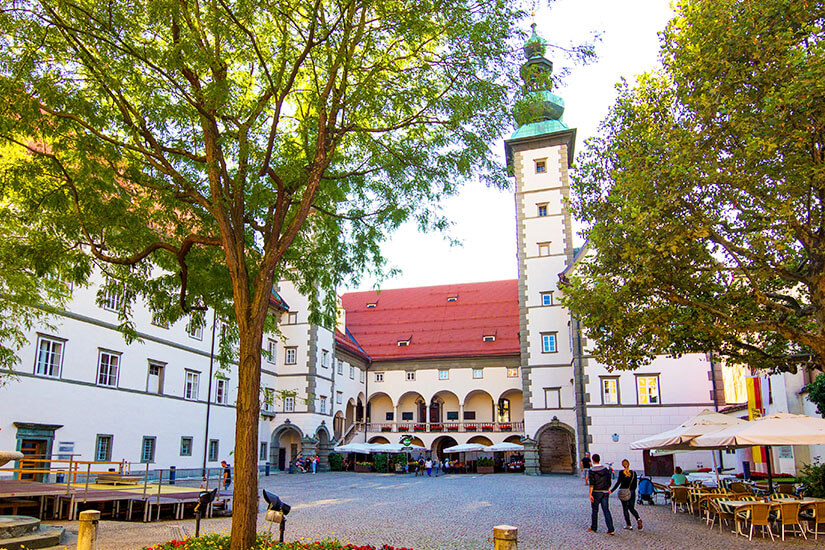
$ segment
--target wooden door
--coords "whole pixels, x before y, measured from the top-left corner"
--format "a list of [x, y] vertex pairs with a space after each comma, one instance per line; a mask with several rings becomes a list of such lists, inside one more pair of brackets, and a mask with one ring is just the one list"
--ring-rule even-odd
[[643, 456], [645, 475], [650, 476], [661, 476], [668, 477], [672, 476], [674, 470], [673, 455], [651, 455], [649, 450], [643, 450]]
[[278, 450], [278, 469], [282, 471], [286, 471], [286, 448], [280, 447]]
[[540, 435], [538, 445], [540, 467], [541, 473], [565, 473], [569, 474], [574, 473], [573, 448], [572, 438], [569, 433], [561, 429], [549, 428]]
[[[39, 439], [21, 439], [21, 445], [20, 452], [26, 455], [31, 455], [40, 458], [45, 458], [46, 452], [46, 441]], [[39, 462], [21, 462], [21, 469], [41, 470], [48, 468], [48, 464]], [[25, 480], [42, 481], [45, 475], [41, 473], [21, 473], [19, 475], [19, 479]]]

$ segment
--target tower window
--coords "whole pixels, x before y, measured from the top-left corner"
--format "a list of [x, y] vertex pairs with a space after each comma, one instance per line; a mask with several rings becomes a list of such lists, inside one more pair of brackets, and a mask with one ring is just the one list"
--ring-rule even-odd
[[546, 164], [546, 159], [535, 160], [535, 173], [546, 173], [547, 169]]
[[547, 204], [545, 203], [546, 204], [541, 204], [537, 205], [538, 211], [538, 216], [541, 217], [546, 217], [547, 215]]
[[550, 254], [550, 242], [541, 242], [543, 243], [538, 243], [538, 248], [539, 256], [549, 256]]

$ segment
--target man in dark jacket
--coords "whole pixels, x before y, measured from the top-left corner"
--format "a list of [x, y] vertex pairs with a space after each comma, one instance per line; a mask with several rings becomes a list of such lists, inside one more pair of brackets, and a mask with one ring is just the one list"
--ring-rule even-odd
[[614, 527], [611, 514], [609, 508], [609, 499], [611, 480], [610, 470], [600, 464], [600, 456], [594, 453], [591, 458], [592, 464], [588, 477], [591, 506], [591, 526], [587, 531], [596, 532], [598, 525], [598, 514], [599, 506], [601, 506], [607, 528], [607, 533], [614, 536]]

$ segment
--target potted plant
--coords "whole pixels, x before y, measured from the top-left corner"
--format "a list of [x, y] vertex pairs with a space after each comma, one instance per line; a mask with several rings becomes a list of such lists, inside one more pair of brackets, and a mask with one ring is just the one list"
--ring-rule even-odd
[[477, 431], [477, 427], [475, 425], [469, 424], [471, 425], [465, 425], [465, 431], [469, 432], [473, 432]]
[[450, 425], [446, 426], [446, 431], [451, 432], [458, 432], [459, 428], [459, 426], [457, 425]]
[[494, 463], [492, 458], [486, 457], [479, 457], [476, 464], [477, 468], [477, 473], [482, 474], [490, 474], [494, 473]]
[[381, 432], [391, 432], [392, 428], [391, 426], [385, 425], [381, 427]]
[[408, 424], [399, 424], [397, 430], [399, 431], [397, 432], [405, 433], [409, 432], [409, 428]]
[[426, 426], [422, 424], [416, 424], [413, 429], [416, 432], [422, 432], [426, 431]]
[[512, 431], [512, 425], [508, 423], [509, 424], [502, 424], [499, 426], [499, 430], [502, 431]]
[[439, 432], [443, 431], [443, 426], [439, 424], [432, 424], [430, 429], [434, 432]]
[[371, 463], [367, 462], [356, 462], [355, 465], [355, 472], [359, 473], [363, 473], [370, 472], [371, 468]]
[[483, 425], [482, 424], [481, 429], [483, 432], [491, 432], [494, 430], [494, 426], [492, 425]]

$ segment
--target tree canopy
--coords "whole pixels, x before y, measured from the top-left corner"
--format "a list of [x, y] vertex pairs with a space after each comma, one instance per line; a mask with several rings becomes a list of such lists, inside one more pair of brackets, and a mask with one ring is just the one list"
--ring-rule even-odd
[[[36, 284], [41, 275], [59, 270], [82, 282], [95, 267], [127, 297], [122, 318], [124, 332], [130, 332], [129, 309], [138, 298], [146, 301], [160, 320], [173, 321], [206, 307], [215, 307], [237, 324], [239, 373], [235, 454], [236, 480], [232, 549], [252, 546], [257, 508], [256, 458], [262, 334], [274, 279], [291, 279], [312, 302], [316, 320], [331, 322], [336, 284], [382, 266], [379, 244], [390, 230], [409, 219], [426, 228], [445, 228], [437, 200], [456, 192], [461, 181], [472, 177], [491, 185], [506, 185], [506, 176], [488, 147], [508, 124], [508, 96], [520, 10], [517, 2], [469, 0], [382, 1], [350, 0], [233, 0], [187, 1], [17, 0], [5, 3], [0, 14], [0, 134], [2, 206], [18, 230], [20, 262], [40, 257], [49, 259], [27, 279]], [[4, 245], [0, 266], [13, 265]]]
[[677, 14], [662, 35], [661, 69], [640, 76], [634, 84], [620, 83], [619, 96], [596, 138], [589, 140], [574, 178], [573, 213], [586, 223], [588, 246], [595, 251], [580, 262], [565, 289], [567, 304], [594, 338], [596, 358], [616, 368], [636, 368], [659, 354], [714, 351], [731, 361], [774, 371], [796, 371], [800, 366], [822, 365], [825, 355], [825, 82], [825, 15], [821, 3], [778, 0], [688, 0], [677, 3]]

